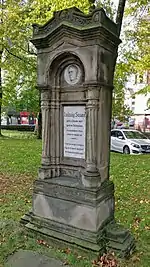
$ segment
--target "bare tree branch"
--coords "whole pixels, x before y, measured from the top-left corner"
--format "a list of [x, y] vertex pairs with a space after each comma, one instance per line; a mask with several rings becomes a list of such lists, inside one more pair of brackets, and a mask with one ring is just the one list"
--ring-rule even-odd
[[[27, 61], [23, 58], [19, 56], [12, 53], [9, 49], [5, 47], [6, 51], [11, 55], [22, 61], [27, 64], [33, 67], [34, 67], [31, 63]], [[36, 67], [35, 68], [36, 70]]]

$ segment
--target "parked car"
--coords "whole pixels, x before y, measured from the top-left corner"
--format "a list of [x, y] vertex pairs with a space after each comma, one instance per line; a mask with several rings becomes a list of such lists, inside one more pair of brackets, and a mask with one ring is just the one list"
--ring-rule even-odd
[[150, 139], [149, 139], [143, 134], [140, 131], [128, 129], [115, 129], [111, 130], [111, 151], [114, 151], [126, 154], [141, 154], [150, 153]]

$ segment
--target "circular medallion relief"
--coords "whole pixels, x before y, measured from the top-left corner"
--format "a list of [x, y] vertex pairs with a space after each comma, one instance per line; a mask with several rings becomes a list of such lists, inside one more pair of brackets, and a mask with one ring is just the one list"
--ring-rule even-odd
[[74, 64], [72, 64], [68, 66], [65, 69], [64, 74], [64, 78], [66, 82], [70, 85], [74, 85], [78, 83], [80, 81], [81, 75], [81, 70], [78, 65]]

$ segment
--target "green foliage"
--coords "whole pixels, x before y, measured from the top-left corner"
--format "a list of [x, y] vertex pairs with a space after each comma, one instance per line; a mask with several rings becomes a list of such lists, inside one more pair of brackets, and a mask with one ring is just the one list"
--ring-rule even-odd
[[[126, 14], [129, 18], [128, 20], [134, 27], [133, 26], [129, 28], [129, 26], [125, 33], [126, 37], [126, 42], [132, 44], [125, 56], [128, 60], [129, 64], [132, 65], [132, 70], [134, 73], [138, 73], [143, 75], [144, 72], [149, 70], [150, 68], [150, 45], [149, 40], [150, 26], [149, 5], [149, 1], [147, 0], [141, 0], [137, 1], [133, 0], [129, 0], [129, 3], [127, 8], [126, 9]], [[150, 86], [147, 86], [147, 88], [144, 88], [141, 92], [141, 93], [150, 92]]]
[[114, 90], [113, 97], [112, 118], [117, 118], [122, 121], [124, 121], [126, 116], [128, 116], [132, 115], [132, 113], [128, 106], [127, 107], [124, 103], [125, 95], [125, 83], [127, 82], [127, 78], [130, 73], [130, 67], [127, 63], [121, 62], [120, 62], [116, 64], [115, 74], [114, 81]]
[[[142, 1], [129, 0], [125, 10], [126, 20], [124, 32], [125, 38], [120, 46], [119, 52], [120, 52], [119, 56], [120, 62], [117, 64], [115, 73], [114, 86], [115, 86], [113, 102], [113, 117], [117, 116], [119, 119], [123, 119], [127, 115], [132, 115], [132, 113], [127, 106], [124, 105], [125, 90], [124, 90], [127, 79], [132, 73], [142, 75], [146, 72], [145, 71], [149, 70], [150, 54], [150, 45], [148, 39], [149, 34], [150, 30], [149, 24], [148, 7], [147, 9], [148, 0]], [[150, 85], [146, 85], [144, 88], [139, 91], [139, 94], [147, 94], [150, 90]]]
[[29, 1], [15, 0], [4, 0], [0, 2], [0, 16], [2, 19], [0, 25], [0, 46], [3, 52], [3, 60], [0, 64], [0, 68], [2, 68], [4, 72], [3, 75], [3, 106], [14, 106], [18, 110], [27, 109], [25, 110], [37, 112], [39, 102], [38, 98], [38, 94], [35, 88], [36, 84], [36, 52], [29, 45], [29, 41], [32, 36], [32, 24], [35, 23], [43, 24], [47, 22], [52, 16], [54, 12], [61, 9], [70, 7], [75, 6], [86, 12], [88, 11], [89, 5], [88, 0], [80, 1], [71, 0], [61, 1], [53, 1], [49, 0], [45, 1], [41, 0], [34, 1], [28, 0]]
[[[3, 76], [4, 83], [3, 86], [3, 106], [9, 106], [16, 107], [17, 110], [27, 109], [29, 111], [37, 112], [39, 103], [36, 89], [36, 51], [29, 45], [29, 41], [32, 36], [32, 23], [36, 23], [43, 24], [51, 18], [54, 12], [58, 10], [75, 6], [87, 13], [89, 8], [89, 0], [71, 0], [59, 1], [45, 0], [47, 1], [39, 0], [33, 1], [29, 0], [25, 1], [19, 0], [4, 0], [0, 2], [0, 16], [2, 19], [2, 23], [0, 23], [0, 46], [3, 51], [3, 60], [0, 65], [4, 71]], [[150, 47], [148, 44], [149, 20], [147, 16], [148, 12], [147, 10], [148, 0], [144, 0], [137, 1], [133, 0], [129, 0], [126, 10], [126, 15], [130, 15], [135, 23], [134, 29], [126, 30], [126, 41], [130, 44], [127, 49], [126, 50], [123, 46], [121, 52], [125, 63], [126, 61], [131, 72], [125, 72], [121, 62], [117, 67], [115, 77], [119, 78], [118, 82], [115, 78], [115, 94], [116, 98], [113, 113], [116, 115], [123, 111], [123, 108], [128, 114], [127, 108], [123, 106], [124, 98], [124, 91], [123, 87], [127, 74], [139, 72], [142, 72], [149, 67], [150, 58]], [[100, 0], [96, 2], [99, 7], [103, 7], [110, 18], [114, 18], [116, 10], [114, 8], [112, 0]], [[145, 90], [149, 91], [149, 85]], [[121, 70], [118, 72], [118, 67]], [[135, 45], [133, 50], [133, 44]]]
[[99, 1], [99, 0], [97, 2], [97, 7], [102, 8], [103, 8], [108, 16], [112, 19], [114, 19], [116, 10], [115, 11], [114, 2], [111, 0], [103, 0]]

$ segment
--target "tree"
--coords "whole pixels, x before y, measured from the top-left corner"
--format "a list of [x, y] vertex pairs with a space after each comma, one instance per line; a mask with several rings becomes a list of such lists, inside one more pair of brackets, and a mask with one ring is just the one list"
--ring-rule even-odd
[[[2, 37], [2, 43], [0, 44], [3, 48], [2, 50], [1, 67], [5, 72], [3, 76], [5, 82], [3, 88], [3, 103], [12, 103], [12, 100], [17, 105], [16, 97], [18, 94], [18, 92], [22, 87], [26, 92], [21, 94], [27, 97], [27, 93], [28, 91], [30, 96], [31, 87], [35, 93], [36, 79], [36, 55], [35, 51], [29, 49], [29, 41], [32, 35], [32, 23], [37, 23], [42, 24], [46, 22], [52, 17], [54, 11], [59, 10], [64, 8], [68, 8], [75, 5], [76, 6], [85, 12], [88, 12], [89, 6], [90, 4], [93, 9], [95, 1], [90, 1], [86, 0], [82, 1], [78, 0], [55, 1], [49, 0], [44, 1], [42, 0], [37, 0], [33, 1], [29, 0], [1, 0], [0, 9], [0, 17], [2, 17], [2, 22], [0, 25], [0, 33]], [[124, 10], [125, 0], [119, 0], [119, 6], [117, 15], [118, 29], [118, 35], [120, 34], [121, 24]], [[109, 0], [105, 1], [99, 1], [99, 5], [104, 6], [108, 14], [109, 13], [111, 17], [114, 15], [112, 7], [112, 2], [114, 1]]]
[[114, 90], [112, 106], [112, 119], [117, 118], [122, 121], [124, 121], [126, 117], [132, 115], [132, 113], [128, 106], [124, 104], [125, 94], [125, 85], [127, 81], [128, 77], [128, 76], [130, 73], [130, 67], [128, 63], [122, 62], [120, 60], [120, 62], [116, 64], [114, 80]]
[[[6, 104], [6, 102], [12, 102], [12, 98], [16, 100], [16, 88], [20, 86], [26, 85], [30, 83], [31, 88], [31, 80], [35, 85], [36, 81], [36, 63], [35, 58], [29, 58], [29, 54], [27, 49], [28, 41], [27, 42], [28, 36], [28, 28], [25, 28], [22, 22], [24, 17], [23, 10], [24, 5], [25, 5], [23, 1], [13, 1], [1, 0], [0, 5], [0, 16], [1, 20], [0, 27], [0, 36], [1, 34], [0, 45], [1, 49], [0, 72], [2, 77], [5, 82], [3, 82], [3, 91], [2, 88], [2, 79], [1, 81], [0, 110], [1, 108], [2, 102]], [[2, 99], [2, 90], [3, 92], [3, 102]], [[2, 68], [3, 70], [3, 76], [2, 73]]]
[[[1, 63], [1, 67], [5, 73], [3, 76], [5, 82], [3, 88], [3, 103], [8, 104], [14, 99], [16, 98], [17, 91], [21, 88], [26, 88], [26, 94], [32, 87], [35, 93], [36, 79], [36, 53], [28, 49], [29, 47], [29, 41], [32, 35], [32, 23], [36, 22], [42, 24], [46, 22], [53, 14], [53, 12], [59, 9], [70, 7], [75, 5], [87, 12], [89, 5], [88, 0], [80, 1], [55, 1], [55, 4], [53, 1], [49, 0], [43, 2], [42, 0], [35, 1], [27, 0], [29, 1], [19, 0], [1, 0], [0, 5], [0, 17], [2, 18], [2, 22], [0, 25], [0, 34], [2, 37], [0, 47], [3, 47], [1, 55], [2, 55], [0, 63]], [[1, 108], [2, 100], [2, 95], [0, 94], [1, 98], [0, 105]], [[2, 93], [2, 85], [0, 87]]]
[[120, 36], [121, 29], [122, 25], [122, 23], [124, 12], [126, 0], [119, 0], [118, 9], [117, 11], [116, 22], [118, 25], [118, 36]]
[[[128, 62], [132, 65], [132, 72], [134, 73], [138, 73], [143, 75], [143, 73], [150, 70], [149, 64], [150, 60], [150, 45], [149, 40], [150, 24], [149, 5], [149, 1], [147, 0], [141, 0], [137, 1], [133, 0], [129, 0], [129, 3], [127, 8], [126, 9], [125, 15], [129, 18], [127, 22], [127, 24], [131, 24], [135, 26], [133, 27], [128, 27], [128, 28], [125, 33], [126, 38], [126, 42], [127, 42], [130, 48], [130, 49], [125, 55], [126, 58], [128, 58]], [[150, 92], [150, 86], [148, 85], [139, 92], [146, 94], [144, 93]]]
[[[150, 47], [148, 43], [149, 21], [147, 6], [148, 6], [148, 0], [142, 1], [143, 0], [137, 1], [133, 0], [129, 0], [125, 12], [125, 17], [126, 15], [124, 26], [124, 33], [125, 39], [120, 47], [121, 55], [119, 58], [121, 58], [120, 62], [117, 64], [115, 74], [114, 84], [115, 88], [114, 87], [113, 108], [113, 116], [117, 116], [120, 120], [121, 119], [125, 118], [125, 115], [131, 115], [131, 111], [124, 104], [124, 100], [125, 92], [124, 90], [126, 81], [128, 76], [133, 73], [137, 74], [138, 73], [143, 75], [145, 71], [149, 70], [150, 54]], [[150, 92], [150, 87], [149, 85], [138, 92], [140, 93], [145, 93]], [[124, 69], [125, 65], [127, 67]], [[130, 25], [134, 25], [134, 27]]]

